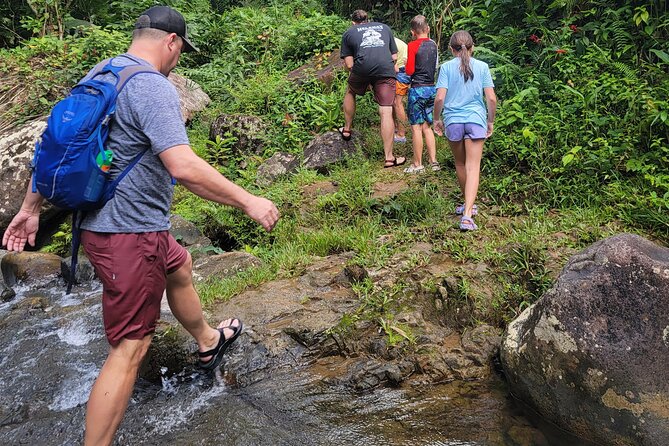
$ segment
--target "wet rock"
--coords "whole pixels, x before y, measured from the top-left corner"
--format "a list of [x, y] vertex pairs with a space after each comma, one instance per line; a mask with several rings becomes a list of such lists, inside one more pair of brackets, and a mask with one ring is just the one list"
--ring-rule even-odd
[[392, 363], [382, 362], [375, 360], [370, 360], [365, 362], [357, 363], [353, 366], [349, 376], [345, 379], [345, 383], [358, 391], [368, 391], [380, 386], [388, 385], [391, 386], [397, 386], [413, 373], [415, 369], [414, 365], [408, 361], [402, 361], [398, 363]]
[[172, 214], [170, 218], [170, 233], [176, 240], [180, 244], [185, 247], [188, 247], [196, 245], [205, 246], [211, 245], [211, 240], [205, 236], [203, 234], [195, 225], [178, 215]]
[[339, 133], [335, 131], [331, 131], [317, 136], [305, 147], [303, 155], [303, 167], [314, 169], [322, 173], [327, 173], [329, 166], [340, 161], [353, 154], [356, 150], [355, 143], [358, 139], [357, 132], [353, 132], [353, 138], [349, 141], [344, 141]]
[[[94, 268], [89, 259], [80, 253], [78, 256], [78, 262], [75, 274], [75, 284], [83, 284], [92, 281], [96, 276]], [[71, 271], [71, 256], [61, 260], [61, 274], [65, 281], [69, 283]]]
[[176, 88], [179, 96], [181, 111], [184, 122], [189, 122], [197, 112], [204, 110], [210, 102], [210, 99], [197, 83], [173, 72], [169, 75], [168, 79]]
[[516, 446], [548, 446], [550, 444], [541, 432], [529, 426], [519, 426], [517, 425], [512, 427], [506, 432]]
[[258, 168], [256, 182], [259, 186], [267, 186], [273, 183], [279, 177], [295, 171], [299, 165], [297, 157], [292, 154], [281, 152], [277, 152], [268, 159]]
[[502, 346], [501, 359], [514, 394], [534, 408], [550, 421], [587, 439], [604, 444], [636, 444], [654, 446], [665, 445], [669, 433], [669, 371], [666, 366], [669, 361], [669, 250], [635, 235], [623, 234], [600, 241], [571, 258], [561, 273], [554, 287], [509, 326]]
[[196, 283], [211, 278], [215, 278], [219, 279], [233, 276], [250, 268], [262, 265], [262, 261], [248, 252], [227, 252], [226, 253], [204, 257], [199, 259], [194, 262], [193, 271], [193, 278]]
[[26, 421], [30, 418], [29, 414], [30, 408], [28, 404], [21, 404], [14, 407], [0, 407], [0, 427], [2, 427], [20, 424]]
[[498, 354], [501, 341], [501, 330], [485, 324], [483, 324], [471, 329], [465, 331], [462, 336], [462, 344], [464, 351], [468, 353], [469, 358], [478, 366], [486, 366], [490, 364], [493, 357]]
[[367, 351], [372, 355], [382, 358], [388, 358], [389, 354], [389, 348], [387, 340], [384, 338], [378, 338], [371, 340], [367, 347]]
[[220, 116], [212, 123], [209, 136], [210, 140], [215, 141], [217, 136], [224, 140], [231, 138], [237, 139], [233, 146], [236, 152], [243, 155], [255, 154], [258, 155], [262, 154], [266, 143], [266, 134], [268, 127], [259, 117], [243, 115], [229, 115], [225, 114]]
[[[0, 263], [1, 265], [2, 258], [9, 253], [9, 251], [2, 249], [0, 249]], [[0, 276], [0, 283], [3, 283], [4, 285], [4, 279], [1, 273]]]
[[446, 277], [443, 282], [443, 287], [446, 291], [446, 299], [444, 299], [443, 313], [445, 322], [449, 325], [463, 329], [471, 326], [475, 318], [474, 316], [476, 312], [473, 301], [461, 291], [467, 288], [463, 284], [463, 277]]
[[196, 363], [196, 355], [192, 352], [197, 349], [196, 345], [191, 337], [182, 329], [178, 327], [163, 323], [159, 323], [146, 356], [139, 370], [139, 376], [147, 381], [160, 384], [163, 378], [168, 378], [187, 369], [193, 369]]
[[317, 331], [313, 331], [306, 327], [285, 327], [284, 332], [300, 344], [308, 349], [304, 354], [313, 356], [322, 357], [331, 356], [340, 354], [340, 350], [336, 341], [327, 330]]
[[16, 295], [15, 291], [10, 287], [9, 287], [2, 282], [0, 282], [0, 298], [3, 302], [7, 302], [13, 299]]
[[[246, 328], [240, 339], [239, 354], [232, 354], [226, 368], [236, 379], [247, 384], [263, 378], [273, 369], [307, 363], [317, 358], [341, 354], [344, 346], [340, 345], [331, 330], [338, 325], [344, 313], [354, 311], [358, 304], [350, 288], [321, 285], [330, 282], [343, 270], [351, 255], [346, 253], [324, 258], [309, 266], [305, 273], [307, 277], [276, 280], [245, 291], [226, 302], [216, 306], [212, 320], [221, 320], [234, 316], [243, 320]], [[264, 369], [251, 372], [253, 365], [263, 364]], [[255, 356], [252, 362], [246, 354]]]
[[483, 366], [481, 365], [460, 349], [454, 349], [445, 354], [444, 358], [444, 362], [450, 370], [450, 373], [445, 373], [452, 375], [456, 379], [464, 380], [481, 379], [489, 376], [489, 367], [487, 364]]
[[55, 254], [23, 251], [19, 253], [13, 252], [6, 254], [0, 262], [0, 266], [4, 280], [7, 285], [12, 286], [20, 281], [26, 283], [44, 283], [57, 278], [60, 273], [61, 267], [61, 258]]
[[338, 48], [334, 51], [315, 55], [309, 62], [287, 74], [287, 78], [293, 81], [299, 86], [312, 79], [315, 78], [329, 87], [332, 83], [337, 70], [341, 70], [344, 66], [343, 59], [340, 58], [340, 52]]

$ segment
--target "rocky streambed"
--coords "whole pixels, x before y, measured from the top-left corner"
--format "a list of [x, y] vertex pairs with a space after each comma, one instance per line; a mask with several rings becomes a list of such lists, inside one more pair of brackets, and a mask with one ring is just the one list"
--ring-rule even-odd
[[[491, 365], [501, 334], [487, 326], [463, 334], [408, 310], [401, 318], [422, 335], [415, 341], [425, 347], [409, 354], [387, 343], [385, 335], [369, 323], [359, 322], [347, 336], [335, 330], [345, 312], [354, 311], [358, 304], [350, 286], [356, 275], [347, 269], [348, 253], [320, 259], [297, 277], [270, 282], [207, 309], [212, 322], [233, 314], [243, 319], [247, 328], [227, 357], [222, 373], [202, 376], [193, 366], [195, 345], [181, 332], [166, 307], [159, 330], [117, 437], [116, 445], [158, 444], [203, 445], [222, 442], [233, 445], [326, 445], [346, 442], [354, 444], [499, 445], [576, 445], [581, 443], [562, 432], [555, 432], [525, 414], [509, 394], [505, 383]], [[75, 292], [67, 297], [55, 266], [39, 254], [41, 268], [9, 269], [18, 272], [30, 269], [36, 273], [13, 287], [17, 295], [0, 307], [0, 444], [78, 444], [82, 438], [86, 397], [108, 350], [100, 322], [100, 291], [96, 281], [75, 287]], [[375, 280], [392, 280], [392, 271], [372, 271]]]

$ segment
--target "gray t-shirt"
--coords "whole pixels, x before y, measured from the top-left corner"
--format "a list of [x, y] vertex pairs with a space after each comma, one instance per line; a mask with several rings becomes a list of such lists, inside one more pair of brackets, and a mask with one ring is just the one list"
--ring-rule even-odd
[[395, 78], [394, 62], [391, 54], [396, 54], [398, 50], [390, 28], [384, 24], [376, 22], [370, 22], [351, 26], [343, 35], [340, 53], [341, 59], [352, 55], [354, 59], [353, 73], [362, 77]]
[[[117, 186], [114, 197], [101, 209], [89, 212], [82, 225], [83, 230], [108, 233], [138, 233], [169, 230], [169, 214], [173, 193], [172, 178], [158, 156], [163, 151], [178, 145], [189, 144], [180, 109], [178, 93], [169, 80], [160, 73], [140, 73], [130, 79], [117, 98], [115, 115], [112, 121], [106, 148], [113, 151], [111, 173], [114, 178], [141, 152], [148, 149], [139, 161]], [[148, 62], [137, 57], [124, 54], [114, 59], [113, 65], [124, 66], [139, 63], [150, 66]], [[113, 80], [113, 74], [96, 77], [103, 80]]]

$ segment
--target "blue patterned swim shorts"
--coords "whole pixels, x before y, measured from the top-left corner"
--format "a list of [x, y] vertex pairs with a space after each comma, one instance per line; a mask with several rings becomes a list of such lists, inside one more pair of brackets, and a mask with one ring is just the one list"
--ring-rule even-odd
[[432, 86], [423, 86], [421, 87], [413, 87], [409, 89], [407, 109], [408, 118], [411, 125], [417, 125], [426, 122], [432, 125], [433, 119], [433, 114], [434, 102], [436, 95], [436, 87]]

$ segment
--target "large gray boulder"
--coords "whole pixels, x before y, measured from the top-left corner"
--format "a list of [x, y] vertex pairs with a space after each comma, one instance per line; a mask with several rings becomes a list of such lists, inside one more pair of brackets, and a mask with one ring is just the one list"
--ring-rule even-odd
[[211, 240], [205, 236], [195, 225], [178, 215], [172, 214], [170, 217], [170, 233], [183, 247], [198, 246], [206, 246], [211, 245]]
[[358, 138], [357, 132], [353, 132], [351, 141], [344, 141], [338, 131], [330, 131], [315, 137], [304, 149], [303, 162], [303, 167], [319, 170], [319, 172], [326, 173], [332, 164], [340, 162], [348, 156], [352, 155], [356, 150], [355, 144]]
[[22, 251], [24, 252], [11, 252], [4, 255], [0, 261], [0, 267], [4, 281], [8, 286], [13, 286], [19, 282], [30, 284], [43, 284], [48, 283], [58, 278], [61, 272], [61, 259], [58, 255], [49, 253]]
[[669, 443], [669, 308], [669, 250], [635, 235], [623, 234], [600, 241], [569, 260], [552, 289], [509, 326], [500, 355], [513, 393], [557, 425], [587, 439], [603, 444], [665, 446]]
[[281, 152], [277, 152], [260, 166], [259, 167], [257, 173], [256, 184], [263, 186], [267, 186], [273, 183], [275, 180], [283, 175], [294, 172], [297, 168], [299, 164], [296, 156], [288, 153]]
[[181, 111], [184, 122], [190, 122], [196, 113], [203, 110], [210, 103], [210, 99], [198, 84], [186, 78], [175, 73], [170, 73], [168, 78], [175, 87], [179, 95]]
[[336, 48], [333, 52], [318, 54], [313, 56], [311, 60], [302, 66], [288, 73], [287, 78], [299, 86], [310, 81], [313, 77], [317, 79], [328, 87], [331, 87], [337, 72], [344, 69], [344, 63], [340, 56], [340, 50]]
[[266, 143], [268, 127], [259, 117], [247, 115], [224, 114], [217, 117], [211, 125], [209, 137], [211, 141], [216, 141], [216, 136], [223, 140], [234, 139], [232, 146], [236, 152], [243, 155], [262, 154]]
[[[30, 179], [30, 164], [33, 158], [35, 142], [46, 127], [46, 119], [40, 119], [29, 123], [16, 129], [9, 129], [6, 133], [0, 134], [0, 237], [20, 208]], [[48, 221], [52, 217], [56, 215], [57, 211], [48, 205], [44, 210], [43, 218]]]

